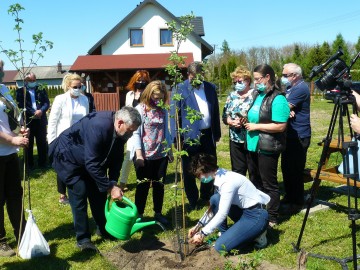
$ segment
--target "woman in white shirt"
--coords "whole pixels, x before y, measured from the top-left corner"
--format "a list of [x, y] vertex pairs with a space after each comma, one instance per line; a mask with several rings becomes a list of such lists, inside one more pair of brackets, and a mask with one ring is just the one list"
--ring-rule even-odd
[[[50, 145], [63, 131], [71, 126], [82, 118], [89, 113], [89, 104], [88, 99], [85, 95], [81, 94], [81, 79], [80, 75], [68, 73], [63, 79], [62, 86], [65, 93], [60, 95], [56, 96], [51, 108], [48, 124], [47, 139]], [[63, 204], [68, 204], [68, 199], [66, 195], [66, 185], [57, 178], [57, 186], [60, 197], [59, 202]]]
[[[214, 156], [206, 154], [199, 154], [193, 158], [190, 168], [193, 174], [204, 183], [214, 180], [215, 193], [210, 199], [210, 207], [199, 221], [197, 225], [189, 230], [190, 243], [201, 244], [206, 236], [212, 233], [217, 228], [221, 234], [215, 244], [215, 248], [218, 252], [223, 251], [228, 252], [235, 248], [240, 248], [252, 242], [255, 242], [255, 247], [262, 248], [267, 245], [266, 232], [268, 224], [268, 213], [265, 206], [270, 200], [269, 196], [256, 188], [249, 179], [240, 174], [230, 171], [218, 167]], [[235, 223], [230, 227], [227, 226], [226, 221], [228, 215]]]

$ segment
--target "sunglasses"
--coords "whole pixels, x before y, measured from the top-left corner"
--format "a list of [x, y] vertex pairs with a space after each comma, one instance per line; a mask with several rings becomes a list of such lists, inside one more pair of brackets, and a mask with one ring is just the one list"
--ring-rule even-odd
[[80, 86], [71, 86], [71, 88], [76, 89], [81, 89], [82, 88], [81, 84]]
[[237, 83], [241, 84], [245, 81], [239, 80], [238, 81], [234, 81], [233, 84], [236, 85]]
[[293, 73], [288, 73], [290, 74], [282, 74], [283, 77], [288, 78], [289, 76], [293, 76]]

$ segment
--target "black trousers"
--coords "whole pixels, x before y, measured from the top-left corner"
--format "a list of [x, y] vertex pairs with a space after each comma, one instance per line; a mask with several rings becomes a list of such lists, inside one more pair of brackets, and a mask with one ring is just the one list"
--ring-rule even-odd
[[89, 202], [92, 215], [100, 231], [103, 235], [107, 235], [107, 232], [105, 230], [106, 219], [104, 210], [107, 197], [107, 192], [100, 192], [94, 180], [86, 173], [84, 173], [79, 181], [72, 185], [67, 185], [68, 189], [69, 201], [72, 211], [75, 232], [76, 234], [76, 239], [79, 244], [87, 242], [91, 240], [91, 234], [89, 228], [89, 221], [87, 212], [88, 202]]
[[239, 173], [245, 176], [247, 172], [248, 168], [248, 151], [246, 148], [244, 143], [238, 143], [231, 140], [230, 141], [230, 154], [232, 171]]
[[[187, 196], [189, 203], [192, 208], [196, 207], [199, 196], [199, 191], [196, 182], [195, 176], [189, 171], [189, 167], [191, 162], [192, 157], [199, 153], [205, 153], [210, 154], [216, 157], [216, 147], [212, 137], [211, 127], [210, 129], [203, 130], [200, 139], [200, 145], [195, 145], [191, 146], [186, 144], [184, 146], [184, 150], [188, 151], [188, 156], [183, 156], [182, 159], [183, 168], [184, 184], [185, 192]], [[212, 180], [211, 182], [206, 184], [202, 183], [200, 185], [200, 198], [207, 202], [214, 193], [213, 182]]]
[[269, 215], [269, 222], [277, 222], [279, 208], [280, 202], [280, 195], [278, 182], [277, 177], [277, 170], [278, 164], [279, 154], [265, 154], [254, 152], [249, 151], [249, 162], [248, 166], [250, 178], [251, 182], [255, 185], [255, 187], [270, 196], [270, 201], [267, 206], [267, 208]]
[[30, 131], [29, 142], [29, 146], [27, 151], [28, 155], [28, 163], [30, 167], [34, 166], [33, 150], [34, 142], [34, 137], [36, 140], [37, 149], [38, 155], [38, 166], [43, 167], [41, 166], [46, 166], [47, 154], [47, 144], [46, 137], [47, 133], [46, 124], [42, 123], [40, 119], [34, 119], [29, 123], [28, 127]]
[[136, 175], [138, 180], [142, 181], [137, 184], [135, 195], [135, 203], [137, 207], [139, 215], [144, 213], [148, 193], [151, 186], [153, 189], [153, 209], [155, 213], [161, 213], [162, 211], [164, 195], [164, 181], [165, 181], [168, 162], [168, 157], [164, 157], [159, 159], [153, 160], [144, 159], [145, 166], [143, 167], [135, 166]]
[[20, 171], [18, 155], [15, 153], [7, 156], [0, 156], [0, 241], [4, 240], [6, 233], [4, 225], [4, 209], [5, 203], [7, 208], [7, 212], [14, 231], [15, 238], [18, 240], [20, 228], [21, 220], [22, 217], [22, 234], [24, 231], [26, 223], [24, 215], [21, 215], [22, 209], [22, 196], [23, 192], [21, 184], [21, 178]]
[[287, 138], [286, 149], [282, 154], [281, 161], [281, 165], [283, 176], [283, 180], [285, 192], [285, 200], [290, 203], [297, 204], [303, 204], [304, 200], [304, 183], [303, 178], [307, 155], [307, 151], [310, 144], [310, 137], [306, 138]]
[[63, 194], [67, 195], [66, 194], [66, 185], [60, 180], [58, 176], [57, 177], [57, 189], [58, 193]]

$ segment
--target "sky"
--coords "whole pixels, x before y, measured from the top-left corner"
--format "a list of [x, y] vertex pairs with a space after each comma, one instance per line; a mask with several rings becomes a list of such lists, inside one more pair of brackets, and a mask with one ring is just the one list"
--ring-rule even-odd
[[[325, 41], [330, 43], [334, 41], [337, 35], [341, 33], [346, 42], [356, 43], [360, 35], [360, 0], [344, 0], [340, 1], [318, 0], [287, 1], [283, 0], [259, 0], [255, 1], [245, 0], [158, 0], [158, 2], [176, 16], [188, 15], [192, 12], [197, 16], [202, 16], [205, 30], [204, 40], [215, 47], [215, 53], [219, 53], [223, 40], [227, 41], [231, 50], [246, 50], [252, 47], [266, 47], [270, 46], [278, 48], [296, 43], [301, 43], [310, 45], [321, 44]], [[86, 55], [90, 48], [136, 7], [140, 0], [64, 0], [58, 1], [50, 0], [0, 0], [0, 45], [5, 49], [18, 50], [17, 38], [16, 33], [13, 29], [15, 24], [14, 19], [7, 11], [10, 5], [18, 3], [26, 9], [20, 12], [20, 18], [24, 20], [22, 35], [26, 51], [32, 49], [32, 35], [43, 31], [43, 39], [54, 42], [54, 48], [44, 53], [44, 57], [38, 61], [38, 66], [56, 65], [59, 61], [64, 65], [72, 65], [79, 55]], [[3, 53], [0, 53], [0, 58], [5, 61], [5, 70], [13, 69]]]

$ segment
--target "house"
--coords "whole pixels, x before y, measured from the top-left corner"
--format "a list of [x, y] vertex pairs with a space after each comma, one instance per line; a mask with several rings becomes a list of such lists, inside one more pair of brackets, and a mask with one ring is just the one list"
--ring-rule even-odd
[[[35, 66], [31, 68], [31, 72], [32, 72], [36, 75], [37, 81], [37, 82], [41, 84], [45, 84], [49, 86], [60, 86], [62, 83], [63, 78], [65, 75], [69, 70], [71, 66], [69, 65], [62, 65], [60, 61], [57, 65], [51, 66]], [[19, 88], [23, 86], [23, 76], [18, 71], [15, 77], [16, 84]], [[25, 73], [27, 73], [26, 69], [25, 68]]]
[[18, 87], [16, 85], [15, 76], [16, 76], [18, 71], [16, 70], [4, 70], [4, 75], [2, 83], [3, 84], [9, 88], [14, 88]]
[[[86, 75], [91, 86], [91, 91], [93, 92], [96, 104], [101, 109], [108, 109], [117, 110], [124, 102], [126, 92], [125, 87], [132, 75], [139, 69], [144, 69], [148, 70], [152, 79], [166, 80], [167, 76], [164, 68], [169, 62], [168, 58], [171, 52], [176, 50], [176, 40], [172, 37], [172, 33], [167, 26], [167, 22], [176, 21], [180, 26], [180, 20], [164, 7], [155, 0], [144, 0], [131, 12], [95, 44], [91, 48], [86, 56], [79, 56], [71, 67], [71, 71]], [[179, 51], [180, 55], [186, 56], [186, 66], [182, 68], [185, 72], [187, 65], [193, 61], [201, 61], [213, 52], [213, 47], [202, 38], [204, 35], [204, 29], [202, 17], [196, 17], [192, 22], [194, 26], [194, 30], [181, 45]], [[118, 108], [110, 108], [105, 104], [114, 99], [120, 99]], [[109, 84], [114, 86], [111, 94], [108, 87]], [[101, 103], [98, 98], [102, 99]]]

